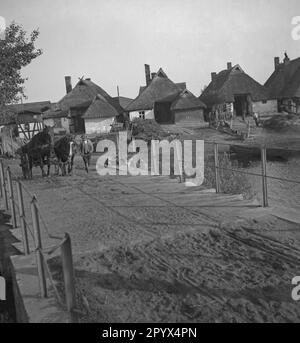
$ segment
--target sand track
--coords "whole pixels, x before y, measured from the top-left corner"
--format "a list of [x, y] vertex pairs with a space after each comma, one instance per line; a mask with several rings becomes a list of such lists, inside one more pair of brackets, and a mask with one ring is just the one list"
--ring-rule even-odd
[[[188, 190], [176, 180], [160, 177], [156, 178], [100, 177], [94, 171], [86, 175], [77, 159], [77, 167], [72, 177], [53, 177], [45, 179], [36, 176], [33, 180], [25, 182], [26, 187], [37, 196], [44, 220], [52, 233], [71, 233], [76, 273], [78, 303], [83, 313], [81, 321], [112, 322], [275, 322], [300, 322], [300, 306], [291, 299], [291, 279], [300, 273], [300, 236], [299, 225], [287, 223], [269, 216], [255, 219], [255, 207], [250, 201], [243, 201], [237, 196], [229, 196], [201, 193], [201, 189]], [[55, 258], [51, 263], [53, 271], [60, 271], [60, 265]], [[53, 244], [43, 231], [44, 247]], [[61, 273], [56, 273], [57, 282], [61, 281]], [[28, 202], [26, 212], [30, 221]], [[20, 171], [12, 166], [15, 173]]]

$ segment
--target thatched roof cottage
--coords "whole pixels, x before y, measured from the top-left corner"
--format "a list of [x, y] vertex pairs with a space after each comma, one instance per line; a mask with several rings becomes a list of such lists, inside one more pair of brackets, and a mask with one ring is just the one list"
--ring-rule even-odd
[[140, 87], [139, 94], [125, 109], [129, 112], [129, 116], [131, 120], [137, 117], [145, 119], [154, 119], [159, 123], [164, 123], [173, 124], [179, 121], [191, 121], [200, 123], [203, 119], [203, 110], [206, 106], [190, 92], [186, 88], [186, 82], [176, 83], [170, 80], [161, 67], [157, 73], [150, 73], [150, 66], [146, 64], [145, 69], [146, 86]]
[[156, 101], [154, 107], [155, 120], [159, 123], [164, 124], [184, 123], [186, 124], [198, 122], [197, 123], [204, 121], [204, 110], [206, 106], [202, 101], [189, 91], [186, 89], [163, 98]]
[[161, 67], [157, 73], [150, 73], [150, 65], [145, 65], [146, 86], [140, 87], [139, 95], [126, 107], [126, 111], [129, 112], [129, 117], [131, 120], [138, 117], [146, 119], [154, 119], [154, 114], [153, 110], [155, 101], [178, 92], [183, 91], [186, 87], [186, 83], [181, 83], [177, 84], [170, 80]]
[[[65, 77], [66, 89], [67, 94], [49, 111], [43, 115], [44, 120], [49, 124], [50, 120], [52, 120], [52, 125], [54, 124], [57, 129], [62, 128], [68, 132], [77, 134], [93, 132], [99, 132], [106, 131], [107, 126], [107, 122], [103, 123], [103, 128], [101, 129], [101, 118], [105, 118], [110, 117], [112, 107], [117, 117], [122, 116], [124, 109], [121, 107], [118, 99], [112, 97], [99, 86], [92, 82], [91, 79], [80, 79], [74, 88], [72, 88], [71, 79], [69, 76]], [[98, 102], [101, 97], [101, 102], [105, 102], [107, 104], [105, 108], [109, 109], [109, 113], [105, 114], [101, 111], [98, 115], [94, 114], [95, 118], [88, 117], [84, 117], [90, 106], [94, 106], [89, 112], [89, 116], [93, 112], [95, 112], [97, 108], [94, 103], [97, 99]], [[86, 130], [85, 119], [88, 119], [88, 130]], [[93, 128], [93, 121], [90, 119], [95, 119]]]
[[266, 82], [265, 86], [268, 90], [269, 94], [269, 98], [278, 102], [278, 107], [279, 111], [284, 110], [291, 113], [295, 113], [300, 114], [300, 57], [291, 61], [285, 52], [285, 57], [282, 63], [280, 63], [280, 58], [275, 56], [274, 61], [274, 66], [275, 70]]
[[211, 73], [211, 81], [208, 87], [203, 92], [200, 97], [200, 100], [204, 102], [207, 106], [209, 112], [216, 106], [220, 108], [224, 107], [224, 112], [229, 109], [237, 115], [244, 118], [248, 115], [252, 115], [253, 112], [261, 113], [264, 112], [272, 112], [277, 110], [277, 103], [268, 99], [268, 93], [265, 87], [259, 83], [243, 71], [243, 69], [238, 65], [232, 66], [232, 63], [227, 63], [227, 70], [223, 70], [217, 74], [216, 72]]
[[42, 117], [42, 113], [52, 107], [50, 101], [41, 101], [39, 102], [35, 102], [16, 104], [9, 105], [5, 107], [5, 112], [9, 115], [10, 119], [10, 124], [16, 125], [16, 133], [18, 137], [23, 138], [29, 140], [37, 133], [43, 128]]

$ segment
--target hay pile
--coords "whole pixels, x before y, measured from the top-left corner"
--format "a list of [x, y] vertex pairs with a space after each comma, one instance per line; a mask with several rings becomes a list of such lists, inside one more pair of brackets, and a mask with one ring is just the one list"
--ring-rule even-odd
[[137, 118], [133, 120], [132, 125], [132, 134], [135, 139], [141, 139], [146, 141], [149, 142], [153, 139], [154, 140], [160, 140], [168, 138], [169, 135], [167, 134], [155, 120], [145, 120], [138, 118]]

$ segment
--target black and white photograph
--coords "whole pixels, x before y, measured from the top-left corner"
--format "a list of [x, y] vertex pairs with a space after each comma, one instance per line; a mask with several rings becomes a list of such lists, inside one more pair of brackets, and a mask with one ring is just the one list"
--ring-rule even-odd
[[86, 338], [86, 342], [156, 340], [200, 340], [201, 324], [300, 323], [300, 0], [54, 0], [0, 0], [0, 325], [9, 324], [76, 324], [96, 324], [97, 340]]

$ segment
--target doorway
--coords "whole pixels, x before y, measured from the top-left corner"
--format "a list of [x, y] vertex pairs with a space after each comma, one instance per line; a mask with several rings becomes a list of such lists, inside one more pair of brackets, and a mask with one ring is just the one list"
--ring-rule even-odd
[[245, 120], [246, 116], [250, 114], [251, 114], [252, 104], [250, 95], [235, 95], [234, 98], [234, 108], [236, 115], [236, 116], [241, 117]]

